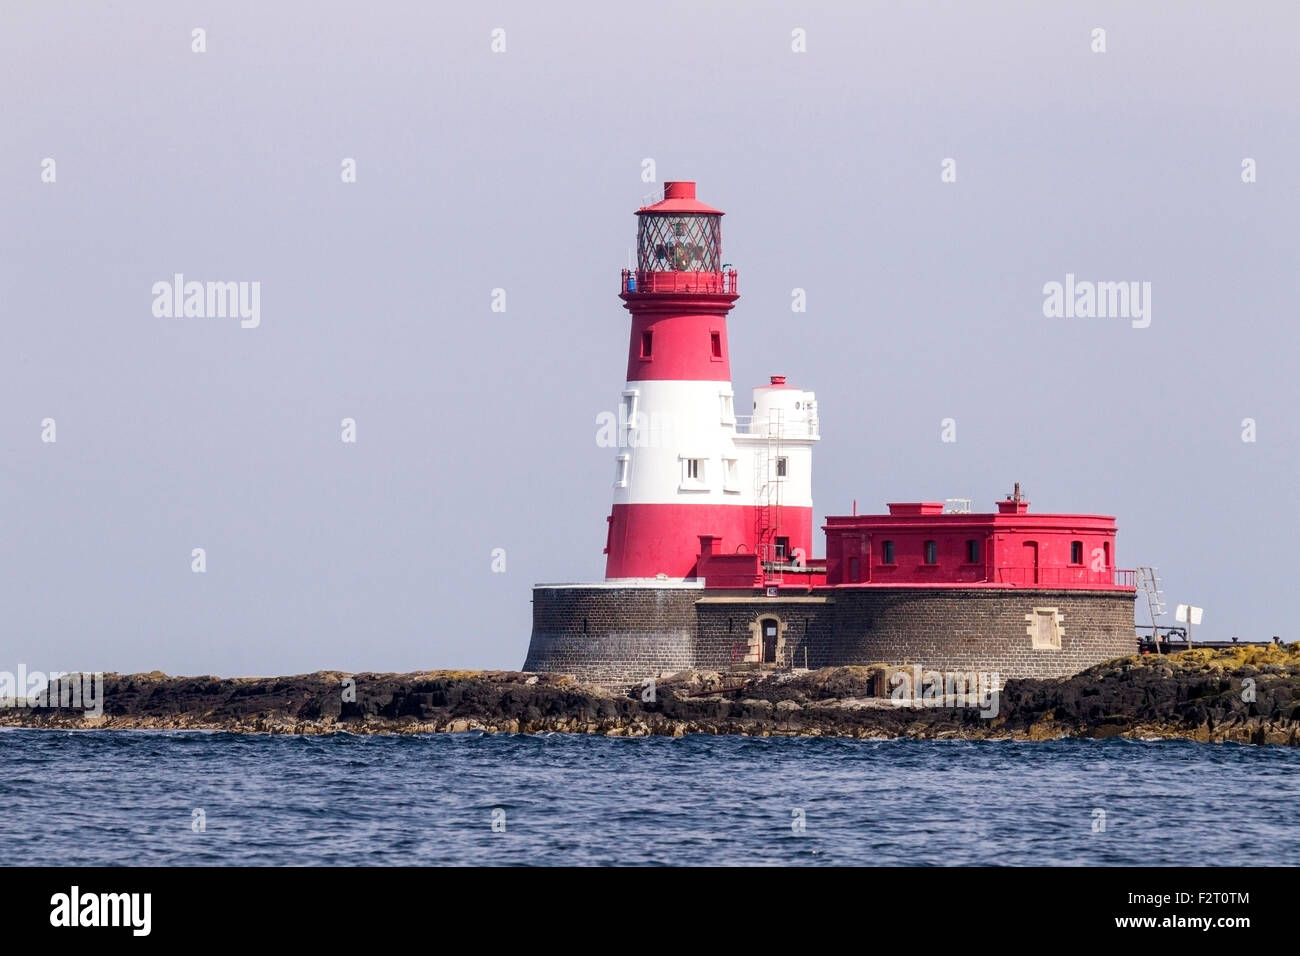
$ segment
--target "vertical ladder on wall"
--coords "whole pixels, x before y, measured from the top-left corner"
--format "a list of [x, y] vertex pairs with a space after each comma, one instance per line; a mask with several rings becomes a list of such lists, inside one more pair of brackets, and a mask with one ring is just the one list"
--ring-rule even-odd
[[766, 425], [765, 443], [758, 447], [755, 464], [755, 499], [754, 540], [763, 570], [764, 585], [781, 585], [784, 575], [776, 565], [789, 557], [776, 555], [775, 539], [780, 526], [781, 487], [783, 483], [777, 475], [777, 461], [781, 453], [781, 440], [783, 433], [783, 410], [775, 409], [770, 412]]
[[1157, 575], [1157, 569], [1153, 567], [1139, 567], [1137, 570], [1138, 584], [1146, 596], [1152, 627], [1152, 637], [1155, 642], [1159, 640], [1157, 618], [1166, 614], [1166, 608], [1160, 584], [1161, 580]]

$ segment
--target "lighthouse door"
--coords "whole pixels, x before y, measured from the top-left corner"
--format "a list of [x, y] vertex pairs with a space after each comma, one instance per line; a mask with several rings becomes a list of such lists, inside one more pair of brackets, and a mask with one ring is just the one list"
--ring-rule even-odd
[[1038, 544], [1032, 541], [1023, 542], [1025, 583], [1032, 584], [1039, 584]]
[[762, 663], [775, 663], [777, 652], [778, 626], [777, 621], [773, 619], [764, 619], [762, 623]]

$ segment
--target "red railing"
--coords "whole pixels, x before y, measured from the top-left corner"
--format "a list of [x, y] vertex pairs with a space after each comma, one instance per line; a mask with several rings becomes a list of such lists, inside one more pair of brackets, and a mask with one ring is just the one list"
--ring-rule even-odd
[[735, 269], [722, 272], [689, 272], [630, 270], [622, 270], [621, 294], [654, 293], [677, 293], [738, 294], [738, 277]]
[[1029, 587], [1036, 586], [1056, 586], [1110, 588], [1136, 588], [1136, 570], [1114, 569], [1093, 570], [1080, 567], [1000, 567], [995, 569], [995, 582]]

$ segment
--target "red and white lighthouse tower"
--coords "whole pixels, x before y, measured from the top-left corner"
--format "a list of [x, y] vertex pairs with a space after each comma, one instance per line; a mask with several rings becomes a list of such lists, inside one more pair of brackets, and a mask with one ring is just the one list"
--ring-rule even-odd
[[722, 261], [721, 211], [696, 200], [694, 182], [668, 182], [661, 201], [638, 210], [637, 268], [623, 272], [620, 296], [632, 316], [626, 379], [620, 406], [613, 503], [607, 538], [606, 579], [695, 578], [702, 548], [710, 555], [753, 555], [757, 569], [799, 564], [812, 555], [811, 451], [819, 437], [816, 395], [785, 383], [783, 375], [754, 390], [750, 414], [737, 416], [729, 369], [727, 317], [737, 299], [737, 273]]

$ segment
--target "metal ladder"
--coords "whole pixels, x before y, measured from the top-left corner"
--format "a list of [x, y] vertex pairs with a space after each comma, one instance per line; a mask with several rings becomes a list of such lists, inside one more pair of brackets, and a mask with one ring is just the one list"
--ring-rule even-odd
[[1139, 567], [1137, 571], [1138, 585], [1146, 596], [1152, 627], [1152, 640], [1159, 641], [1157, 618], [1166, 614], [1166, 607], [1161, 588], [1161, 580], [1157, 575], [1157, 569], [1153, 567]]
[[755, 463], [755, 507], [754, 540], [763, 570], [764, 585], [779, 585], [783, 583], [783, 573], [778, 569], [769, 569], [768, 565], [776, 564], [775, 539], [780, 520], [781, 482], [776, 474], [777, 460], [780, 456], [783, 430], [783, 409], [770, 410], [766, 425], [766, 444], [760, 447], [758, 459]]

